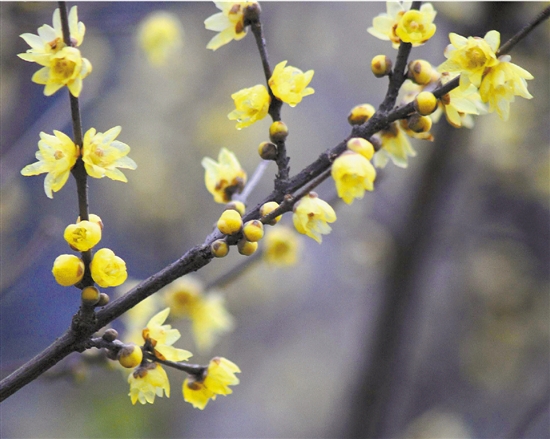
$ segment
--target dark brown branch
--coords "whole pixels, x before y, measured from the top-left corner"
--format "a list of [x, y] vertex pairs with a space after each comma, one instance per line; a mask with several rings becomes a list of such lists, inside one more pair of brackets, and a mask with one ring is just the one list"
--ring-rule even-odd
[[497, 52], [497, 57], [503, 55], [507, 54], [514, 46], [526, 36], [536, 27], [545, 20], [550, 17], [550, 6], [549, 6], [541, 12], [532, 22], [527, 25], [520, 31], [511, 38], [503, 45], [500, 48]]

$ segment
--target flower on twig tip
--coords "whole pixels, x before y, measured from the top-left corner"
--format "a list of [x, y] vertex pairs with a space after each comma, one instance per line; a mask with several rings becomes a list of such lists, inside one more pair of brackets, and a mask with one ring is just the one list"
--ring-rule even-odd
[[147, 324], [146, 328], [143, 329], [142, 335], [144, 340], [149, 343], [154, 350], [155, 355], [161, 360], [178, 361], [184, 361], [193, 356], [191, 352], [173, 347], [172, 344], [181, 337], [179, 330], [172, 329], [170, 325], [163, 325], [170, 312], [170, 308], [168, 307], [152, 317]]
[[116, 255], [113, 251], [107, 248], [102, 248], [95, 253], [90, 265], [91, 275], [94, 281], [102, 288], [118, 286], [122, 284], [127, 278], [126, 264], [124, 260]]
[[436, 12], [430, 3], [426, 3], [418, 10], [410, 10], [404, 13], [399, 20], [395, 32], [402, 42], [413, 43], [413, 46], [418, 46], [423, 44], [431, 38], [435, 33], [436, 27], [433, 21], [436, 15]]
[[283, 225], [267, 230], [264, 240], [264, 244], [263, 259], [269, 264], [276, 266], [289, 266], [293, 265], [297, 262], [300, 245], [297, 234], [290, 228]]
[[239, 379], [234, 375], [241, 372], [239, 368], [236, 364], [225, 358], [221, 357], [216, 357], [211, 360], [207, 369], [204, 374], [204, 377], [199, 377], [193, 376], [186, 378], [183, 384], [182, 389], [184, 400], [190, 403], [196, 408], [203, 410], [210, 399], [215, 400], [218, 395], [227, 395], [232, 393], [230, 386], [239, 384]]
[[150, 64], [154, 66], [162, 66], [168, 63], [172, 57], [176, 55], [183, 45], [183, 28], [178, 18], [175, 14], [165, 11], [156, 11], [147, 16], [139, 25], [138, 38], [139, 45], [144, 52]]
[[82, 156], [87, 174], [94, 178], [100, 178], [107, 177], [113, 180], [127, 182], [127, 178], [118, 168], [136, 170], [137, 164], [127, 156], [131, 148], [126, 144], [115, 139], [121, 133], [121, 126], [115, 126], [104, 133], [96, 132], [96, 128], [90, 128], [84, 135], [82, 151]]
[[148, 363], [142, 366], [138, 366], [128, 377], [128, 382], [130, 385], [130, 390], [129, 395], [134, 406], [139, 399], [140, 404], [153, 403], [156, 396], [163, 397], [163, 392], [168, 398], [170, 395], [170, 384], [166, 372], [159, 363]]
[[300, 69], [291, 66], [285, 67], [287, 62], [286, 60], [277, 64], [268, 83], [273, 93], [277, 98], [293, 107], [300, 103], [303, 97], [310, 95], [314, 93], [314, 89], [308, 86], [314, 74], [314, 70], [310, 70], [304, 73]]
[[271, 98], [265, 86], [263, 85], [255, 85], [257, 86], [243, 89], [231, 95], [231, 97], [234, 101], [236, 109], [228, 114], [228, 120], [237, 120], [236, 128], [239, 130], [249, 126], [262, 119], [267, 115], [271, 101]]
[[[59, 8], [53, 12], [53, 27], [48, 25], [44, 25], [38, 28], [37, 35], [26, 33], [20, 35], [31, 48], [24, 53], [17, 55], [22, 59], [31, 62], [36, 62], [41, 65], [45, 66], [48, 64], [50, 57], [66, 46], [64, 42]], [[70, 10], [68, 17], [71, 42], [71, 46], [76, 47], [80, 46], [83, 40], [85, 32], [85, 27], [83, 23], [78, 21], [77, 6], [73, 6]]]
[[355, 198], [362, 199], [366, 190], [370, 191], [374, 190], [373, 183], [376, 176], [376, 172], [372, 164], [362, 154], [349, 150], [343, 153], [336, 159], [332, 165], [331, 174], [335, 182], [338, 196], [343, 199], [346, 204], [351, 204]]
[[247, 29], [244, 22], [244, 14], [245, 8], [259, 4], [255, 1], [241, 2], [220, 1], [214, 2], [216, 7], [222, 11], [207, 18], [204, 22], [206, 29], [218, 32], [210, 41], [206, 47], [207, 49], [216, 50], [220, 47], [234, 40], [238, 41], [245, 37], [247, 33]]
[[235, 154], [226, 148], [221, 148], [218, 157], [218, 163], [209, 157], [202, 158], [201, 164], [205, 169], [205, 184], [207, 189], [213, 196], [215, 202], [224, 204], [231, 201], [233, 194], [241, 192], [247, 180], [247, 174], [242, 168]]
[[79, 149], [67, 135], [54, 129], [53, 136], [40, 131], [40, 140], [38, 143], [38, 150], [35, 155], [38, 161], [25, 167], [21, 170], [21, 174], [25, 176], [32, 176], [47, 173], [44, 183], [44, 189], [46, 194], [49, 198], [53, 198], [53, 192], [59, 191], [65, 184], [69, 176], [71, 170], [75, 164], [79, 154]]
[[374, 165], [381, 168], [385, 167], [390, 158], [397, 167], [406, 168], [408, 165], [408, 156], [416, 156], [416, 152], [412, 147], [406, 135], [398, 122], [393, 122], [387, 130], [380, 131], [379, 135], [382, 147], [374, 155]]
[[322, 235], [329, 234], [332, 229], [328, 224], [336, 221], [336, 214], [331, 206], [326, 202], [318, 197], [315, 192], [311, 192], [302, 198], [294, 205], [293, 214], [293, 222], [297, 231], [310, 237], [319, 243], [322, 243]]

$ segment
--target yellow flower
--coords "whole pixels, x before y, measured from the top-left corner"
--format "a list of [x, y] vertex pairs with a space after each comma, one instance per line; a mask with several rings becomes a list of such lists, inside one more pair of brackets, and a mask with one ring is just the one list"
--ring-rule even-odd
[[351, 204], [355, 198], [362, 199], [366, 190], [373, 191], [373, 183], [376, 176], [376, 172], [372, 164], [362, 155], [353, 151], [349, 150], [339, 156], [333, 163], [331, 173], [336, 185], [338, 196], [343, 199], [345, 203]]
[[444, 54], [447, 60], [438, 67], [438, 72], [460, 73], [460, 87], [465, 90], [470, 83], [479, 88], [484, 73], [486, 69], [494, 66], [499, 63], [495, 54], [500, 44], [500, 36], [499, 32], [493, 30], [488, 32], [483, 39], [478, 37], [470, 37], [466, 38], [454, 33], [449, 34], [451, 44], [445, 49]]
[[285, 67], [288, 61], [283, 61], [276, 65], [276, 66], [268, 83], [273, 93], [277, 98], [293, 107], [300, 103], [303, 97], [310, 95], [314, 93], [314, 89], [308, 86], [314, 74], [314, 70], [310, 70], [304, 73], [299, 69], [291, 66]]
[[144, 340], [149, 343], [154, 350], [155, 354], [159, 359], [173, 361], [184, 361], [192, 356], [191, 352], [181, 349], [175, 348], [171, 345], [181, 337], [180, 332], [176, 329], [172, 329], [170, 325], [162, 325], [170, 312], [170, 308], [168, 307], [158, 313], [150, 319], [142, 333]]
[[208, 157], [203, 158], [201, 164], [205, 169], [205, 184], [207, 189], [213, 196], [215, 202], [224, 204], [231, 201], [233, 194], [241, 192], [247, 180], [247, 173], [242, 169], [240, 164], [234, 153], [223, 147], [219, 153], [217, 162]]
[[51, 56], [48, 60], [44, 62], [44, 67], [36, 72], [31, 79], [34, 83], [45, 85], [44, 91], [44, 95], [49, 96], [53, 94], [64, 86], [67, 86], [70, 92], [73, 96], [78, 97], [82, 89], [82, 80], [90, 74], [92, 70], [92, 65], [87, 59], [82, 57], [79, 49], [72, 47], [65, 47]]
[[64, 238], [73, 249], [82, 252], [89, 250], [95, 246], [101, 239], [101, 227], [96, 223], [89, 221], [81, 221], [76, 224], [71, 224], [67, 226], [64, 232]]
[[196, 377], [187, 378], [184, 382], [182, 388], [184, 400], [190, 403], [196, 408], [203, 410], [210, 399], [215, 400], [218, 394], [227, 395], [232, 393], [232, 389], [228, 386], [239, 384], [239, 379], [234, 375], [241, 372], [237, 365], [223, 357], [216, 357], [211, 360], [202, 380]]
[[249, 126], [262, 119], [267, 115], [269, 109], [271, 98], [265, 86], [261, 85], [256, 85], [254, 87], [243, 89], [231, 95], [231, 97], [234, 101], [236, 109], [229, 113], [228, 116], [229, 120], [236, 120], [237, 122], [236, 128], [239, 130]]
[[170, 386], [167, 374], [160, 364], [156, 363], [148, 363], [147, 365], [137, 367], [128, 377], [128, 381], [130, 385], [130, 391], [129, 395], [133, 405], [138, 401], [142, 404], [149, 403], [153, 404], [156, 396], [162, 397], [164, 392], [168, 398], [170, 395]]
[[499, 58], [499, 63], [491, 68], [484, 74], [479, 91], [482, 102], [489, 102], [489, 112], [496, 111], [502, 120], [508, 120], [510, 102], [514, 101], [516, 95], [530, 100], [533, 96], [528, 92], [527, 87], [526, 79], [533, 79], [533, 76], [526, 70], [510, 62], [510, 56], [506, 55]]
[[202, 284], [195, 278], [188, 275], [173, 282], [166, 290], [164, 297], [166, 303], [172, 311], [175, 317], [186, 317], [190, 319], [192, 323], [192, 330], [194, 339], [199, 351], [203, 352], [207, 351], [216, 343], [219, 336], [233, 329], [233, 318], [228, 312], [225, 307], [225, 301], [222, 295], [211, 292], [204, 295]]
[[74, 255], [64, 254], [56, 258], [52, 269], [52, 273], [59, 284], [63, 286], [71, 286], [81, 281], [83, 277], [85, 268], [81, 259]]
[[147, 16], [139, 25], [138, 38], [140, 47], [144, 50], [148, 60], [153, 66], [159, 66], [167, 64], [172, 56], [176, 55], [178, 51], [183, 46], [183, 29], [181, 24], [176, 15], [172, 13], [164, 11], [157, 11]]
[[300, 244], [294, 231], [288, 227], [282, 226], [277, 227], [266, 230], [266, 235], [264, 239], [264, 249], [263, 256], [267, 263], [278, 266], [290, 266], [295, 264], [298, 258], [299, 244]]
[[[48, 65], [50, 57], [66, 46], [63, 39], [62, 29], [59, 9], [56, 9], [53, 14], [53, 27], [48, 25], [44, 25], [38, 28], [38, 35], [27, 33], [20, 35], [31, 48], [24, 53], [17, 55], [22, 59], [31, 62], [35, 62], [44, 66]], [[70, 10], [68, 17], [71, 41], [71, 45], [78, 47], [82, 43], [85, 32], [85, 27], [83, 23], [78, 21], [77, 10], [77, 6], [73, 6]]]
[[44, 189], [46, 194], [49, 198], [53, 198], [53, 192], [57, 192], [63, 187], [67, 180], [71, 170], [75, 164], [79, 154], [78, 148], [70, 138], [60, 131], [54, 130], [54, 135], [50, 135], [40, 131], [40, 140], [38, 144], [39, 151], [35, 155], [38, 161], [23, 168], [21, 174], [25, 176], [32, 176], [47, 173], [44, 183]]
[[299, 200], [294, 206], [293, 221], [295, 227], [297, 231], [310, 237], [319, 243], [322, 243], [322, 235], [329, 234], [332, 229], [328, 224], [336, 221], [336, 214], [330, 205], [319, 198], [315, 192], [311, 192]]
[[131, 148], [126, 144], [115, 139], [121, 131], [121, 127], [117, 126], [103, 133], [96, 132], [96, 128], [90, 128], [84, 135], [82, 151], [82, 156], [87, 174], [94, 178], [101, 178], [106, 177], [118, 181], [127, 182], [127, 178], [118, 168], [136, 170], [137, 164], [127, 156]]
[[107, 248], [104, 248], [97, 251], [94, 255], [90, 265], [91, 275], [93, 279], [99, 286], [104, 288], [118, 286], [125, 282], [127, 276], [126, 265], [123, 259], [115, 255], [113, 251]]
[[207, 45], [207, 49], [215, 50], [233, 40], [239, 41], [246, 36], [247, 30], [244, 24], [244, 9], [250, 6], [257, 5], [256, 1], [244, 2], [238, 2], [220, 1], [215, 3], [216, 7], [222, 11], [207, 18], [204, 22], [206, 29], [219, 32], [216, 36], [213, 37]]
[[375, 153], [374, 158], [374, 165], [381, 168], [385, 167], [389, 159], [391, 159], [395, 165], [402, 168], [406, 168], [408, 165], [408, 156], [416, 156], [416, 152], [412, 147], [407, 137], [401, 128], [399, 123], [393, 122], [388, 130], [382, 130], [380, 133], [380, 137], [382, 148]]
[[411, 43], [415, 46], [422, 45], [432, 37], [435, 33], [436, 27], [433, 23], [436, 13], [433, 7], [430, 3], [427, 3], [422, 6], [420, 10], [410, 10], [404, 13], [399, 20], [395, 32], [402, 42]]

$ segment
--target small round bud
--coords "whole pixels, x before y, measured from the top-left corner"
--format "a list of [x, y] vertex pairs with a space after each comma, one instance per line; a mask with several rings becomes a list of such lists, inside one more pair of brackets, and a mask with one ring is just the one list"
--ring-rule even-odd
[[92, 306], [95, 306], [98, 302], [100, 298], [100, 293], [98, 289], [96, 287], [92, 286], [88, 286], [84, 288], [83, 287], [81, 294], [81, 299], [84, 304]]
[[[268, 202], [261, 206], [260, 210], [260, 214], [262, 217], [268, 214], [279, 207], [279, 203], [273, 201], [269, 202]], [[275, 217], [272, 221], [267, 224], [271, 225], [274, 225], [281, 219], [282, 215], [278, 215], [280, 216]]]
[[276, 160], [278, 153], [278, 149], [276, 144], [274, 143], [265, 141], [265, 142], [260, 143], [259, 147], [258, 148], [258, 152], [260, 156], [263, 160]]
[[275, 143], [285, 141], [289, 133], [287, 125], [281, 121], [276, 121], [271, 124], [269, 131], [270, 140]]
[[419, 93], [416, 97], [414, 102], [414, 106], [417, 112], [422, 115], [426, 116], [434, 112], [437, 107], [437, 98], [430, 92], [426, 92], [424, 91]]
[[427, 132], [431, 129], [432, 123], [432, 119], [428, 116], [423, 116], [418, 114], [414, 114], [407, 119], [408, 128], [413, 131], [417, 133], [422, 133]]
[[408, 71], [407, 76], [417, 84], [421, 85], [425, 85], [432, 82], [433, 76], [433, 68], [429, 62], [424, 60], [413, 60], [408, 65]]
[[222, 213], [217, 223], [217, 227], [222, 234], [228, 235], [232, 235], [237, 233], [241, 230], [242, 226], [242, 220], [241, 216], [237, 211], [233, 210], [227, 210]]
[[126, 368], [132, 368], [137, 367], [141, 363], [143, 358], [143, 354], [142, 349], [138, 346], [134, 344], [129, 344], [120, 349], [118, 356], [118, 360], [121, 365]]
[[56, 281], [63, 286], [71, 286], [81, 281], [84, 275], [85, 267], [81, 259], [74, 255], [64, 254], [59, 256], [55, 259], [52, 271]]
[[238, 212], [241, 216], [245, 214], [246, 208], [245, 204], [244, 203], [240, 201], [235, 200], [230, 202], [225, 205], [225, 210], [234, 210]]
[[115, 329], [111, 328], [110, 328], [106, 330], [102, 336], [103, 339], [108, 342], [112, 342], [118, 338], [118, 333]]
[[368, 121], [374, 114], [376, 110], [372, 105], [368, 104], [362, 104], [354, 107], [348, 116], [348, 122], [352, 125], [360, 125]]
[[256, 251], [258, 247], [258, 243], [256, 242], [251, 242], [243, 238], [237, 243], [238, 252], [242, 255], [249, 256], [256, 252]]
[[371, 142], [370, 142], [365, 139], [356, 137], [357, 138], [351, 138], [347, 143], [347, 148], [350, 150], [362, 155], [368, 160], [372, 159], [374, 152], [374, 148]]
[[391, 73], [392, 67], [392, 62], [390, 58], [384, 55], [377, 55], [372, 59], [371, 64], [371, 69], [373, 73], [376, 77], [380, 78], [387, 75]]
[[264, 228], [262, 222], [258, 220], [251, 220], [244, 224], [243, 228], [243, 232], [244, 236], [248, 241], [252, 242], [256, 242], [263, 238], [264, 232]]
[[100, 297], [98, 302], [96, 305], [97, 307], [101, 307], [106, 305], [108, 304], [110, 300], [109, 296], [105, 293], [100, 293]]
[[221, 258], [226, 256], [229, 252], [229, 247], [227, 243], [222, 239], [219, 239], [214, 241], [211, 245], [211, 251], [214, 257]]

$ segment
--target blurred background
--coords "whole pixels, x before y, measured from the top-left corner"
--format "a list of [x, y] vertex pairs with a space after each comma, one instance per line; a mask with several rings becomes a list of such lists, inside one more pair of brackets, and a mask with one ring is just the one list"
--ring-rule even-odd
[[[169, 370], [173, 395], [145, 406], [131, 404], [125, 374], [99, 366], [84, 367], [76, 355], [58, 366], [76, 373], [36, 380], [1, 404], [1, 438], [183, 438], [315, 438], [358, 437], [455, 438], [541, 438], [549, 435], [549, 226], [550, 104], [549, 78], [550, 28], [547, 21], [512, 51], [512, 61], [535, 75], [528, 83], [533, 100], [517, 99], [506, 123], [493, 113], [476, 119], [474, 129], [453, 129], [443, 120], [434, 127], [435, 142], [411, 141], [418, 153], [406, 170], [388, 164], [375, 183], [376, 190], [349, 206], [336, 201], [332, 179], [322, 183], [317, 192], [336, 207], [338, 219], [321, 245], [303, 236], [299, 263], [289, 268], [273, 268], [260, 260], [222, 289], [237, 326], [207, 354], [192, 357], [202, 364], [215, 355], [225, 356], [241, 366], [240, 383], [231, 395], [209, 403], [204, 412], [192, 408], [181, 396], [182, 373]], [[268, 118], [238, 132], [226, 115], [233, 110], [232, 92], [265, 82], [253, 35], [212, 52], [204, 48], [215, 33], [204, 29], [204, 20], [218, 11], [213, 3], [78, 2], [79, 19], [87, 26], [82, 51], [94, 66], [80, 97], [84, 130], [94, 126], [100, 133], [121, 124], [120, 140], [129, 145], [138, 170], [126, 172], [128, 183], [89, 179], [90, 211], [100, 215], [105, 225], [102, 244], [126, 260], [130, 277], [139, 280], [150, 276], [205, 239], [222, 209], [205, 189], [201, 158], [216, 157], [221, 146], [233, 150], [250, 176], [259, 161], [256, 145], [267, 139]], [[81, 299], [77, 289], [57, 286], [50, 271], [54, 258], [68, 250], [61, 233], [78, 215], [73, 178], [50, 201], [43, 192], [44, 176], [23, 178], [19, 171], [34, 160], [40, 131], [71, 133], [69, 102], [65, 88], [48, 99], [31, 79], [38, 66], [15, 57], [29, 48], [19, 35], [50, 23], [55, 3], [1, 3], [0, 8], [0, 222], [0, 346], [2, 378], [41, 351], [68, 327]], [[303, 70], [315, 69], [312, 85], [316, 92], [294, 108], [283, 107], [282, 117], [288, 126], [292, 175], [349, 135], [348, 112], [359, 103], [380, 104], [388, 79], [376, 79], [370, 72], [370, 59], [379, 53], [395, 58], [395, 49], [365, 32], [376, 15], [385, 11], [385, 3], [338, 2], [262, 3], [262, 17], [271, 65], [284, 61]], [[426, 46], [413, 49], [411, 59], [423, 58], [440, 65], [450, 32], [482, 36], [490, 29], [500, 30], [503, 43], [549, 3], [436, 2], [438, 32]], [[139, 24], [155, 11], [171, 11], [181, 23], [183, 43], [163, 66], [152, 66], [138, 43]], [[227, 258], [216, 260], [196, 274], [206, 284], [231, 271], [244, 259], [233, 250]], [[253, 207], [271, 191], [276, 168], [272, 163], [248, 203]], [[177, 325], [183, 336], [178, 346], [195, 352], [187, 321]]]

